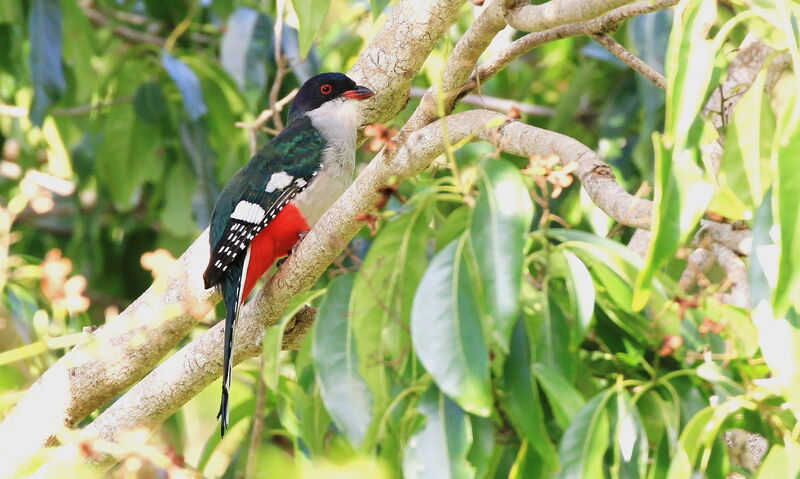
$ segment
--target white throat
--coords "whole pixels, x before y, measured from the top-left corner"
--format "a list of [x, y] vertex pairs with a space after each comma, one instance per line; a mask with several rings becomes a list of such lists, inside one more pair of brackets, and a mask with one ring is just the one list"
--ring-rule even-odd
[[322, 170], [309, 185], [294, 201], [299, 208], [309, 225], [313, 225], [328, 208], [351, 183], [355, 167], [355, 143], [357, 131], [360, 121], [360, 112], [357, 101], [338, 98], [325, 103], [307, 114], [315, 128], [319, 130], [327, 144], [322, 156]]

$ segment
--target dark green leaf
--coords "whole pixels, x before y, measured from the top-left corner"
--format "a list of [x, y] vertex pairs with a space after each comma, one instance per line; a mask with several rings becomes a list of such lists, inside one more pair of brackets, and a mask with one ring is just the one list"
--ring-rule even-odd
[[418, 410], [425, 416], [425, 425], [409, 441], [403, 459], [403, 476], [408, 479], [459, 479], [472, 477], [473, 471], [466, 458], [471, 442], [468, 421], [468, 417], [458, 405], [439, 392], [436, 386], [431, 386], [420, 399]]
[[603, 457], [609, 445], [609, 420], [605, 405], [614, 391], [603, 391], [592, 398], [573, 419], [563, 436], [559, 448], [559, 456], [562, 467], [560, 477], [566, 479], [581, 479], [604, 478], [604, 464]]
[[196, 180], [197, 189], [192, 200], [192, 204], [199, 227], [202, 229], [208, 226], [212, 210], [217, 197], [218, 193], [212, 170], [212, 166], [216, 156], [208, 142], [208, 132], [203, 119], [194, 121], [181, 121], [179, 125], [179, 133], [182, 144], [191, 161]]
[[469, 271], [468, 238], [463, 236], [440, 251], [433, 259], [420, 282], [414, 297], [411, 318], [411, 331], [414, 347], [421, 362], [442, 390], [460, 404], [465, 410], [481, 416], [486, 416], [491, 412], [492, 400], [489, 375], [488, 349], [485, 343], [481, 325], [480, 314], [476, 304]]
[[355, 277], [354, 273], [336, 277], [328, 286], [328, 290], [319, 307], [315, 323], [312, 348], [312, 353], [320, 391], [324, 404], [334, 422], [344, 434], [355, 449], [360, 444], [371, 421], [371, 397], [368, 387], [359, 374], [352, 323], [349, 319], [349, 300]]
[[519, 171], [515, 166], [503, 159], [482, 161], [478, 181], [481, 193], [473, 213], [470, 231], [470, 239], [476, 254], [477, 263], [491, 321], [491, 333], [493, 339], [503, 351], [507, 351], [512, 328], [517, 318], [519, 307], [519, 294], [526, 237], [533, 216], [533, 207], [530, 195]]
[[379, 405], [388, 399], [389, 387], [384, 362], [397, 360], [406, 351], [409, 343], [408, 328], [414, 295], [427, 263], [426, 246], [429, 232], [428, 225], [430, 215], [425, 204], [417, 204], [415, 208], [386, 223], [380, 230], [369, 250], [361, 266], [353, 288], [354, 292], [351, 299], [351, 319], [354, 329], [360, 370], [370, 387]]
[[42, 126], [45, 114], [49, 107], [60, 98], [66, 88], [66, 81], [63, 73], [61, 59], [62, 38], [61, 9], [59, 0], [33, 0], [28, 20], [30, 49], [29, 57], [32, 81], [34, 88], [34, 97], [30, 112], [30, 121], [38, 126]]
[[542, 460], [552, 468], [557, 468], [557, 454], [556, 449], [549, 437], [545, 423], [545, 417], [542, 407], [537, 385], [533, 380], [529, 346], [522, 323], [519, 321], [513, 332], [510, 344], [510, 351], [504, 365], [502, 378], [504, 383], [503, 394], [501, 404], [503, 408], [520, 437], [529, 441], [530, 446], [537, 451]]
[[163, 128], [169, 126], [169, 110], [167, 100], [160, 85], [154, 82], [143, 82], [136, 91], [134, 97], [134, 108], [138, 118], [143, 121], [157, 125]]
[[538, 384], [542, 388], [546, 395], [556, 421], [562, 428], [566, 428], [573, 420], [573, 419], [584, 406], [585, 400], [572, 384], [565, 379], [557, 370], [553, 370], [541, 364], [534, 364], [533, 371]]
[[330, 5], [330, 0], [292, 0], [293, 6], [298, 18], [299, 26], [299, 53], [301, 58], [305, 58], [312, 45], [315, 38], [321, 26]]
[[223, 67], [232, 77], [240, 89], [246, 93], [251, 103], [264, 96], [268, 79], [268, 63], [274, 54], [273, 40], [273, 26], [269, 18], [252, 9], [245, 7], [240, 7], [231, 14], [227, 21], [220, 47], [220, 61]]
[[195, 191], [195, 179], [188, 167], [181, 165], [176, 165], [168, 170], [165, 183], [166, 191], [166, 201], [161, 213], [162, 225], [169, 231], [178, 236], [188, 235], [196, 230], [191, 207], [191, 199]]

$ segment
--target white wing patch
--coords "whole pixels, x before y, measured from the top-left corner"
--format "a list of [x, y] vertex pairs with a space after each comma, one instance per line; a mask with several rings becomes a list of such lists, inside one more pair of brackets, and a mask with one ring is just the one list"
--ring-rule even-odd
[[256, 224], [261, 222], [265, 215], [265, 210], [258, 204], [242, 200], [236, 206], [231, 216], [231, 218], [249, 223]]
[[270, 193], [278, 189], [283, 189], [287, 187], [291, 183], [294, 178], [292, 175], [290, 175], [284, 171], [280, 171], [282, 172], [273, 173], [265, 189], [266, 193]]

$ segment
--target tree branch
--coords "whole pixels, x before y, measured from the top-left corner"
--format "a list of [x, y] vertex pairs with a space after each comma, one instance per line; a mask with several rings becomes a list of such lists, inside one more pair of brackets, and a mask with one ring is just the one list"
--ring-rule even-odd
[[551, 0], [545, 3], [537, 5], [532, 5], [527, 2], [510, 10], [506, 16], [509, 25], [518, 30], [529, 32], [541, 31], [547, 29], [570, 23], [575, 23], [596, 17], [612, 9], [629, 3], [633, 0]]
[[639, 73], [661, 89], [666, 91], [666, 79], [657, 71], [627, 50], [610, 36], [604, 33], [593, 34], [592, 38], [603, 46], [623, 63]]

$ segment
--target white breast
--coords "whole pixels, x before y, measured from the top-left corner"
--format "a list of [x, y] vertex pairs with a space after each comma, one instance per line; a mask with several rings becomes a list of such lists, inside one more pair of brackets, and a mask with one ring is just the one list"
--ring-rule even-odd
[[360, 119], [357, 101], [340, 98], [328, 102], [307, 114], [315, 127], [321, 132], [328, 145], [323, 152], [322, 168], [306, 189], [293, 200], [310, 226], [316, 223], [332, 204], [344, 191], [352, 181], [355, 165], [355, 148], [356, 132]]

